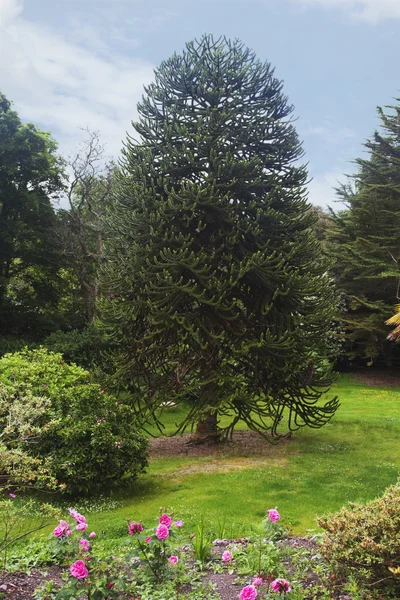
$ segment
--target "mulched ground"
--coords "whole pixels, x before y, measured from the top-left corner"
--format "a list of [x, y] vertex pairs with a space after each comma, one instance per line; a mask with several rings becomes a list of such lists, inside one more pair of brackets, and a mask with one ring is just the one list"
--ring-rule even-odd
[[355, 379], [370, 386], [375, 386], [373, 387], [382, 386], [395, 386], [400, 387], [400, 369], [388, 369], [384, 370], [374, 369], [366, 369], [360, 369], [352, 373]]
[[[62, 583], [62, 569], [57, 567], [50, 567], [43, 571], [36, 569], [31, 569], [30, 574], [22, 573], [0, 573], [0, 599], [13, 600], [32, 600], [35, 588], [44, 583], [48, 580], [53, 579], [60, 584]], [[226, 571], [222, 573], [215, 573], [211, 570], [203, 574], [202, 582], [210, 582], [214, 585], [221, 600], [237, 600], [239, 592], [242, 586], [233, 584], [238, 576], [234, 573], [230, 574]], [[288, 546], [295, 548], [305, 548], [314, 553], [318, 550], [316, 544], [313, 540], [307, 538], [294, 537], [280, 542], [281, 547]], [[212, 551], [212, 557], [219, 562], [223, 552], [229, 544], [242, 545], [246, 545], [248, 541], [245, 537], [235, 540], [219, 540], [215, 542]], [[308, 586], [317, 579], [314, 574], [310, 573], [306, 576]], [[286, 565], [290, 570], [290, 564]], [[188, 592], [189, 588], [183, 591]]]
[[0, 573], [0, 599], [15, 600], [28, 600], [32, 599], [34, 590], [40, 585], [49, 580], [53, 580], [61, 585], [62, 581], [62, 569], [59, 567], [49, 567], [45, 570], [31, 569], [30, 573]]
[[162, 457], [191, 457], [195, 458], [210, 457], [221, 458], [240, 455], [245, 456], [277, 456], [286, 452], [287, 447], [291, 442], [294, 437], [284, 438], [279, 441], [279, 445], [276, 445], [256, 432], [238, 430], [233, 433], [232, 440], [216, 444], [193, 444], [194, 436], [190, 434], [186, 434], [172, 437], [164, 436], [152, 439], [150, 445], [150, 458], [156, 459]]

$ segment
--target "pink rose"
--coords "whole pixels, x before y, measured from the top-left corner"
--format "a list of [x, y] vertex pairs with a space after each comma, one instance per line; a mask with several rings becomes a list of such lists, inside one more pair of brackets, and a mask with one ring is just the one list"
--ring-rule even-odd
[[280, 520], [280, 515], [276, 508], [275, 509], [271, 509], [267, 510], [268, 514], [268, 517], [271, 522], [276, 522]]
[[85, 532], [88, 526], [87, 523], [81, 522], [79, 522], [77, 526], [74, 528], [78, 531], [80, 531]]
[[79, 541], [79, 543], [82, 548], [84, 552], [88, 552], [90, 548], [90, 544], [89, 541], [83, 538], [82, 537]]
[[69, 537], [72, 535], [72, 532], [69, 528], [65, 533], [66, 536]]
[[156, 529], [155, 531], [156, 535], [159, 540], [164, 540], [168, 538], [169, 536], [169, 530], [167, 526], [163, 524], [159, 524]]
[[172, 519], [169, 515], [165, 514], [164, 514], [160, 517], [159, 522], [159, 524], [162, 524], [169, 528], [170, 528], [172, 523]]
[[86, 518], [75, 510], [70, 508], [69, 510], [69, 514], [74, 518], [77, 523], [86, 523]]
[[239, 595], [240, 600], [254, 600], [256, 599], [258, 594], [256, 588], [252, 585], [248, 585], [242, 589]]
[[271, 589], [276, 592], [279, 593], [290, 593], [291, 590], [289, 582], [284, 579], [280, 578], [274, 580], [271, 584]]
[[10, 493], [9, 495], [13, 500], [16, 496], [16, 495], [12, 493]]
[[68, 536], [67, 532], [69, 531], [69, 525], [66, 521], [62, 520], [60, 520], [59, 525], [55, 528], [53, 532], [56, 537], [59, 538], [63, 536], [64, 534]]
[[96, 534], [95, 532], [91, 532], [89, 535], [89, 538], [94, 539], [92, 538], [96, 538]]
[[150, 543], [152, 541], [152, 537], [147, 537], [145, 540], [146, 543]]
[[64, 534], [65, 533], [64, 528], [60, 525], [58, 525], [53, 531], [54, 536], [58, 538], [61, 538]]
[[177, 558], [179, 557], [172, 555], [174, 556], [170, 556], [168, 560], [171, 565], [173, 565], [177, 564], [179, 559]]
[[228, 551], [224, 551], [222, 555], [222, 560], [225, 562], [230, 562], [232, 559], [232, 554]]
[[180, 527], [179, 528], [183, 526], [183, 521], [181, 520], [176, 520], [178, 521], [174, 522], [174, 526], [176, 527]]
[[83, 560], [79, 560], [70, 566], [70, 572], [72, 576], [78, 579], [83, 579], [87, 577], [88, 575], [88, 571], [86, 567], [85, 563]]
[[253, 578], [253, 585], [255, 586], [259, 586], [263, 585], [263, 579], [261, 577], [257, 576]]
[[143, 530], [144, 529], [141, 523], [135, 522], [131, 522], [129, 523], [128, 524], [128, 529], [129, 535], [134, 535], [137, 533], [141, 533]]

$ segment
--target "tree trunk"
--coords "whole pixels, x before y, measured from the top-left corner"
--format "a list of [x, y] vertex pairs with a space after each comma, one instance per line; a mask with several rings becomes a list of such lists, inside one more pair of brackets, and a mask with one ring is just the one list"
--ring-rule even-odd
[[217, 415], [215, 412], [214, 414], [208, 413], [202, 420], [197, 423], [196, 430], [194, 437], [194, 443], [198, 444], [208, 442], [208, 441], [216, 443], [219, 441], [219, 435], [217, 425]]

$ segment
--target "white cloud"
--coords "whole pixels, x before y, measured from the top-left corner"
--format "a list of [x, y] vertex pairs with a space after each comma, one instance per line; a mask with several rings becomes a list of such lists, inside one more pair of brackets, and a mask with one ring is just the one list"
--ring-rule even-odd
[[86, 26], [82, 28], [82, 40], [77, 39], [76, 32], [69, 38], [48, 26], [29, 21], [21, 14], [23, 2], [16, 0], [0, 0], [0, 71], [1, 89], [13, 102], [22, 119], [34, 122], [43, 128], [51, 130], [60, 143], [61, 150], [65, 152], [73, 148], [82, 136], [81, 128], [88, 127], [94, 130], [99, 130], [110, 154], [117, 156], [126, 132], [130, 127], [130, 121], [137, 116], [136, 105], [143, 92], [143, 84], [148, 84], [153, 78], [153, 66], [141, 59], [129, 58], [111, 51], [104, 53], [104, 46], [100, 49], [97, 38], [93, 36], [92, 43]]
[[313, 179], [308, 186], [309, 196], [309, 200], [313, 205], [321, 207], [325, 209], [329, 206], [336, 211], [345, 207], [342, 203], [338, 203], [338, 199], [335, 192], [335, 188], [339, 187], [339, 182], [345, 182], [346, 179], [342, 171], [337, 170], [315, 175]]
[[359, 19], [370, 22], [376, 22], [388, 19], [396, 18], [400, 18], [400, 0], [290, 0], [298, 5], [307, 6], [338, 7], [347, 10], [353, 18]]

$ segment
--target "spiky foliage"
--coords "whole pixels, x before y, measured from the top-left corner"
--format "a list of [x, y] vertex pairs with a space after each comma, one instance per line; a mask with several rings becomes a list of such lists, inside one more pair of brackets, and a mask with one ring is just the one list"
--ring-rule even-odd
[[330, 238], [331, 248], [336, 260], [335, 270], [339, 286], [344, 292], [347, 310], [342, 314], [342, 321], [346, 329], [347, 355], [352, 360], [365, 360], [370, 364], [380, 358], [390, 362], [393, 346], [387, 340], [387, 328], [385, 322], [399, 295], [399, 281], [400, 239], [398, 234], [400, 226], [400, 105], [377, 109], [381, 122], [381, 130], [375, 132], [373, 138], [365, 144], [369, 154], [368, 158], [356, 160], [358, 170], [353, 183], [349, 182], [339, 190], [339, 194], [349, 208], [335, 216], [333, 234]]
[[396, 342], [400, 341], [400, 304], [397, 304], [395, 307], [396, 312], [393, 316], [386, 321], [386, 325], [393, 325], [395, 326], [386, 338], [390, 340]]
[[205, 36], [199, 41], [188, 43], [184, 52], [162, 63], [138, 108], [140, 120], [133, 125], [141, 140], [127, 138], [113, 219], [114, 238], [108, 249], [104, 276], [108, 299], [102, 306], [103, 321], [119, 350], [114, 356], [114, 381], [133, 393], [136, 409], [144, 420], [151, 417], [160, 423], [158, 410], [166, 401], [187, 402], [190, 408], [179, 430], [215, 415], [229, 415], [231, 419], [224, 432], [227, 436], [241, 418], [251, 429], [275, 433], [284, 417], [291, 431], [305, 425], [320, 427], [330, 419], [338, 406], [336, 398], [320, 406], [317, 402], [332, 382], [326, 351], [335, 302], [332, 286], [320, 257], [320, 244], [311, 230], [316, 219], [305, 197], [306, 167], [297, 166], [303, 152], [290, 118], [292, 110], [269, 64], [258, 61], [253, 53], [239, 42]]

